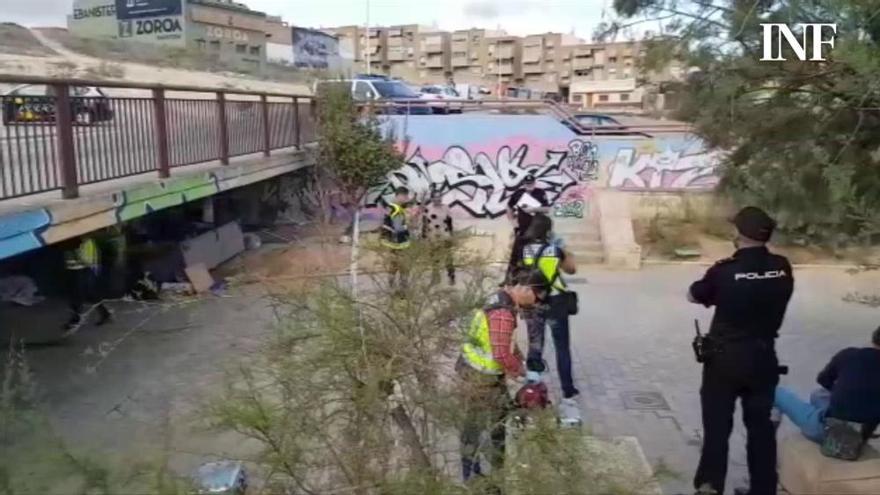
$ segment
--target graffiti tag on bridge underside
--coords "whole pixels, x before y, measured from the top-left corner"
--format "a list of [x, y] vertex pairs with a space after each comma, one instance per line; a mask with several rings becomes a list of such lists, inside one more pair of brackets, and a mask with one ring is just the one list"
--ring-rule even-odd
[[631, 187], [645, 189], [675, 189], [690, 188], [709, 189], [718, 184], [716, 172], [721, 159], [721, 152], [707, 152], [683, 155], [680, 151], [667, 150], [661, 153], [637, 155], [633, 148], [620, 149], [610, 168], [609, 187]]
[[584, 201], [580, 200], [574, 200], [554, 205], [554, 217], [577, 218], [583, 218], [584, 214]]
[[571, 141], [568, 146], [569, 152], [566, 160], [570, 169], [576, 173], [578, 180], [583, 181], [595, 181], [598, 177], [599, 171], [598, 146], [590, 141], [584, 141], [577, 139]]
[[496, 218], [505, 213], [510, 195], [520, 187], [524, 178], [531, 173], [538, 179], [538, 186], [547, 192], [548, 200], [552, 202], [567, 188], [576, 184], [576, 180], [559, 168], [566, 155], [566, 151], [547, 151], [545, 160], [543, 164], [523, 165], [529, 149], [527, 145], [522, 145], [514, 153], [509, 146], [500, 147], [494, 162], [484, 153], [478, 153], [473, 159], [463, 147], [454, 146], [447, 149], [440, 161], [428, 162], [418, 149], [403, 167], [389, 174], [389, 183], [373, 192], [367, 200], [366, 206], [374, 206], [384, 201], [395, 187], [404, 186], [419, 198], [425, 198], [433, 188], [443, 196], [443, 202], [450, 206], [459, 206], [475, 217]]

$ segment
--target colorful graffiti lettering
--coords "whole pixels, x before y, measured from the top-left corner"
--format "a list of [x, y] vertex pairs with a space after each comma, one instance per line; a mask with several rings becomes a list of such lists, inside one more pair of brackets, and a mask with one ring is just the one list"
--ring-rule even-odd
[[51, 217], [47, 209], [41, 209], [10, 214], [0, 217], [0, 259], [13, 256], [29, 250], [44, 246], [44, 242], [40, 233], [51, 225]]
[[576, 200], [574, 201], [561, 202], [554, 205], [554, 216], [562, 218], [584, 218], [585, 202], [581, 200]]
[[592, 142], [575, 139], [568, 143], [569, 154], [566, 159], [569, 168], [576, 173], [578, 180], [583, 181], [594, 181], [598, 179], [599, 171], [598, 146]]
[[710, 189], [718, 184], [716, 169], [721, 157], [721, 152], [706, 152], [687, 154], [669, 149], [664, 152], [638, 155], [633, 147], [619, 150], [610, 167], [609, 187], [645, 189]]
[[416, 150], [406, 165], [390, 174], [388, 184], [373, 191], [367, 198], [366, 206], [375, 206], [384, 203], [395, 187], [405, 186], [419, 198], [425, 198], [432, 189], [443, 195], [444, 203], [453, 207], [459, 207], [474, 217], [496, 218], [505, 213], [509, 198], [527, 175], [532, 174], [538, 179], [538, 186], [548, 192], [548, 200], [553, 201], [566, 189], [576, 184], [576, 180], [559, 168], [566, 155], [565, 151], [547, 151], [544, 163], [528, 165], [524, 164], [528, 151], [528, 145], [521, 145], [513, 153], [509, 146], [504, 146], [499, 149], [494, 163], [485, 153], [478, 153], [474, 158], [462, 147], [454, 146], [447, 149], [441, 160], [430, 162], [422, 156], [420, 150]]
[[116, 209], [117, 221], [122, 222], [143, 216], [154, 211], [180, 205], [190, 201], [207, 197], [220, 191], [219, 183], [216, 176], [211, 172], [203, 175], [160, 181], [154, 184], [128, 191], [124, 191], [114, 195]]

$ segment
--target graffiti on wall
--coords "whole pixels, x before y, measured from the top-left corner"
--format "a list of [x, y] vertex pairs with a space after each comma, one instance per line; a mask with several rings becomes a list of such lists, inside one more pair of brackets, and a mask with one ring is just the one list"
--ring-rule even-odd
[[568, 167], [576, 174], [578, 181], [594, 181], [598, 179], [599, 169], [598, 146], [594, 143], [590, 141], [585, 141], [576, 139], [569, 142], [568, 147], [569, 152], [566, 160]]
[[36, 210], [14, 213], [0, 217], [0, 259], [13, 256], [23, 252], [43, 246], [42, 232], [51, 225], [51, 216], [46, 209], [41, 208]]
[[396, 187], [405, 186], [420, 200], [428, 196], [433, 189], [443, 196], [444, 203], [452, 207], [459, 207], [472, 216], [483, 218], [497, 218], [505, 213], [509, 197], [520, 187], [526, 175], [533, 174], [537, 179], [538, 187], [546, 190], [550, 202], [554, 201], [568, 188], [578, 182], [560, 166], [567, 155], [566, 151], [546, 151], [546, 157], [543, 163], [527, 164], [528, 145], [521, 145], [514, 151], [510, 146], [501, 146], [494, 160], [485, 153], [477, 153], [474, 157], [463, 147], [453, 146], [447, 149], [440, 160], [430, 161], [424, 158], [418, 148], [403, 167], [389, 174], [389, 180], [386, 185], [373, 191], [367, 198], [366, 206], [376, 206], [386, 201]]
[[588, 183], [582, 182], [566, 190], [557, 200], [553, 205], [553, 216], [557, 218], [583, 218], [589, 216], [589, 208], [593, 191], [592, 186]]
[[154, 211], [180, 205], [187, 202], [207, 197], [220, 191], [218, 179], [212, 172], [201, 175], [162, 181], [135, 189], [114, 194], [117, 221], [122, 222], [143, 216]]
[[721, 158], [721, 152], [709, 152], [685, 153], [667, 148], [664, 152], [639, 153], [633, 148], [621, 148], [609, 167], [610, 177], [608, 187], [644, 189], [706, 189], [714, 187], [718, 183], [717, 166]]

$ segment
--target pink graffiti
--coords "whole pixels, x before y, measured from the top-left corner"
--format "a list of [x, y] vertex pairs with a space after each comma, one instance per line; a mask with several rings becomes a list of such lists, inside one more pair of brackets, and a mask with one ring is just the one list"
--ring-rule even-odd
[[722, 153], [717, 151], [683, 155], [680, 151], [667, 150], [661, 153], [637, 155], [636, 150], [631, 148], [620, 149], [610, 167], [609, 187], [648, 189], [682, 189], [686, 188], [707, 189], [715, 187], [719, 181], [715, 171], [722, 157]]

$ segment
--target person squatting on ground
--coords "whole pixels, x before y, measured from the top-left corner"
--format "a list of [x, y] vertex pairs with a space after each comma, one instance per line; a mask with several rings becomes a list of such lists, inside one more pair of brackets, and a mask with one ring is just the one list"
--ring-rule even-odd
[[[481, 309], [477, 311], [466, 334], [455, 369], [461, 381], [460, 389], [463, 395], [463, 417], [460, 434], [460, 443], [463, 480], [467, 481], [484, 473], [478, 461], [478, 454], [482, 451], [494, 471], [503, 467], [505, 446], [505, 423], [507, 415], [511, 408], [511, 401], [505, 383], [505, 377], [515, 379], [523, 375], [523, 360], [514, 340], [518, 311], [530, 308], [546, 296], [547, 279], [537, 270], [521, 273], [515, 282], [506, 285], [492, 294]], [[480, 439], [483, 432], [488, 432], [491, 442], [490, 449], [481, 449]]]
[[775, 406], [799, 428], [805, 437], [820, 444], [825, 440], [827, 419], [832, 418], [842, 421], [858, 423], [861, 431], [862, 445], [870, 439], [880, 423], [880, 326], [872, 333], [872, 346], [860, 348], [846, 348], [837, 353], [817, 376], [817, 382], [821, 387], [811, 394], [809, 404], [803, 401], [787, 388], [780, 386], [775, 389]]
[[387, 250], [387, 263], [389, 278], [389, 287], [398, 291], [405, 291], [407, 286], [407, 275], [403, 258], [405, 249], [410, 248], [410, 232], [408, 226], [406, 206], [409, 200], [409, 191], [404, 187], [397, 187], [395, 191], [394, 198], [389, 204], [384, 216], [380, 236], [380, 242]]
[[432, 283], [436, 284], [439, 280], [439, 274], [441, 265], [445, 267], [450, 286], [455, 284], [455, 270], [453, 254], [453, 220], [449, 208], [442, 201], [442, 196], [439, 191], [432, 189], [430, 203], [426, 206], [422, 216], [422, 238], [427, 240], [431, 243], [432, 255]]
[[710, 329], [703, 347], [702, 359], [703, 367], [701, 398], [704, 438], [700, 460], [694, 481], [698, 493], [724, 493], [728, 461], [728, 446], [736, 400], [741, 398], [744, 424], [747, 430], [747, 459], [750, 478], [750, 491], [738, 492], [753, 495], [775, 494], [777, 485], [775, 429], [770, 417], [780, 370], [775, 350], [775, 341], [793, 291], [792, 267], [785, 257], [770, 253], [766, 247], [776, 224], [764, 211], [754, 207], [745, 207], [732, 219], [737, 231], [734, 243], [737, 249], [732, 257], [719, 261], [707, 271], [704, 277], [690, 286], [688, 300], [715, 309]]
[[77, 240], [69, 241], [64, 252], [64, 257], [68, 283], [69, 306], [72, 314], [64, 329], [71, 330], [82, 324], [82, 314], [86, 303], [96, 305], [95, 309], [99, 315], [95, 325], [103, 325], [111, 319], [112, 314], [102, 301], [102, 292], [99, 285], [99, 277], [101, 269], [100, 249], [94, 238], [90, 236], [85, 236]]
[[511, 280], [520, 264], [522, 257], [522, 251], [525, 241], [523, 237], [535, 213], [549, 213], [550, 205], [544, 190], [537, 188], [537, 182], [534, 175], [528, 174], [523, 180], [523, 187], [514, 192], [509, 199], [506, 212], [508, 218], [514, 225], [512, 249], [509, 261], [507, 273], [508, 280]]
[[546, 304], [523, 313], [527, 324], [529, 345], [527, 357], [527, 366], [531, 380], [538, 380], [541, 373], [545, 371], [543, 356], [545, 333], [545, 327], [549, 325], [556, 354], [556, 362], [563, 398], [560, 403], [560, 417], [564, 423], [579, 423], [581, 419], [580, 410], [577, 400], [579, 393], [573, 382], [571, 358], [569, 314], [571, 314], [568, 299], [572, 294], [568, 292], [562, 273], [573, 274], [577, 271], [574, 256], [562, 247], [562, 241], [552, 236], [552, 220], [542, 213], [538, 213], [531, 219], [530, 224], [523, 237], [525, 241], [521, 266], [530, 269], [537, 268], [549, 282], [549, 293]]

